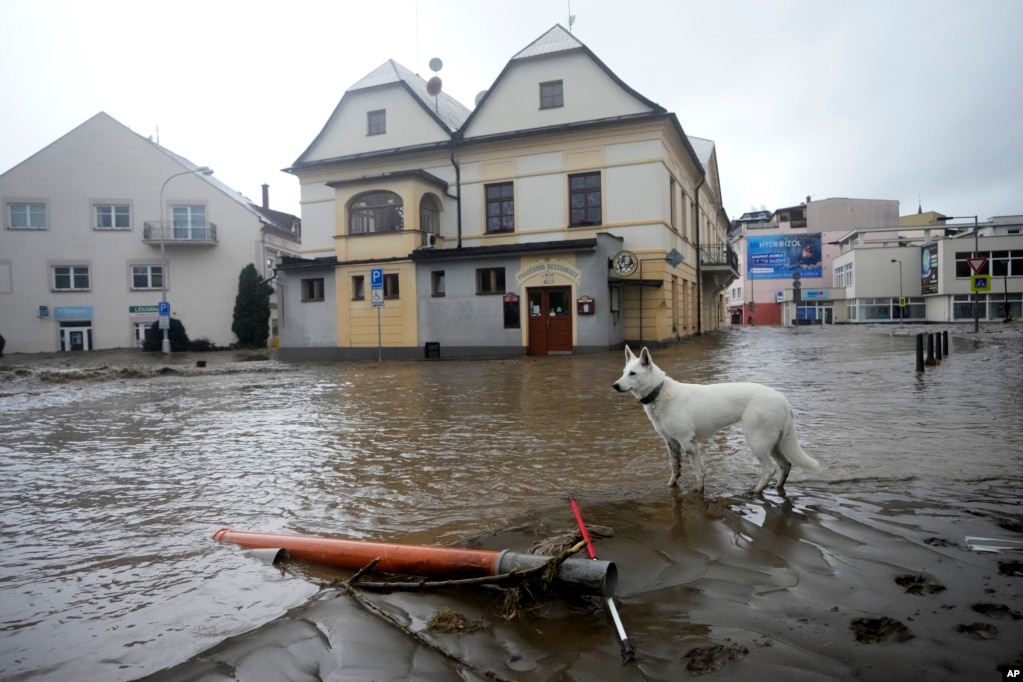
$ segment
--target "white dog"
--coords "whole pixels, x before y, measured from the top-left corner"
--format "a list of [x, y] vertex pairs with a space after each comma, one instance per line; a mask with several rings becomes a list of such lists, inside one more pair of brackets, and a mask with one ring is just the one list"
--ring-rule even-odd
[[809, 470], [820, 469], [819, 463], [803, 451], [796, 436], [791, 407], [787, 399], [775, 389], [756, 383], [684, 384], [672, 379], [654, 363], [646, 346], [637, 357], [626, 345], [626, 363], [623, 374], [612, 386], [617, 392], [630, 392], [639, 400], [656, 431], [666, 443], [672, 470], [668, 486], [676, 485], [681, 472], [681, 457], [683, 450], [690, 458], [696, 481], [693, 491], [702, 492], [704, 488], [705, 470], [697, 442], [728, 426], [740, 421], [747, 443], [761, 464], [761, 477], [752, 492], [759, 494], [765, 488], [776, 470], [781, 470], [776, 488], [781, 492], [793, 464]]

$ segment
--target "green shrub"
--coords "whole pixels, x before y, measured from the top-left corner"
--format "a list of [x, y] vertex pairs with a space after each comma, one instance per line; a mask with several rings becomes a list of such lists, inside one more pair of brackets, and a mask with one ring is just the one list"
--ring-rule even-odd
[[[190, 350], [190, 342], [183, 323], [175, 318], [170, 318], [170, 324], [168, 332], [172, 352], [184, 352]], [[163, 330], [159, 327], [159, 321], [152, 324], [146, 331], [146, 335], [142, 351], [157, 352], [162, 351]]]
[[200, 338], [191, 341], [189, 350], [193, 352], [210, 352], [220, 350], [215, 344], [208, 339], [204, 338]]

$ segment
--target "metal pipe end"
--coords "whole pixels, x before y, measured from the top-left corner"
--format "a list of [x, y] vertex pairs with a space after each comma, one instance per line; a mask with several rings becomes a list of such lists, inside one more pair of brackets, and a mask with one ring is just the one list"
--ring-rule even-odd
[[[569, 558], [561, 564], [556, 577], [559, 583], [570, 589], [589, 594], [599, 594], [609, 597], [615, 594], [618, 584], [618, 572], [615, 563], [594, 559]], [[505, 550], [498, 555], [495, 572], [498, 574], [539, 568], [552, 559], [546, 556], [516, 553]]]

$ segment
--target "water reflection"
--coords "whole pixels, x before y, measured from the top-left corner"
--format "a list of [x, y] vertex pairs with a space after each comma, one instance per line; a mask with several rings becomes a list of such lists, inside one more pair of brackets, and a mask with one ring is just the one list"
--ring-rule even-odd
[[[3, 606], [0, 669], [5, 677], [33, 673], [49, 679], [129, 679], [172, 664], [229, 636], [267, 622], [316, 591], [308, 582], [280, 576], [209, 540], [218, 527], [447, 544], [496, 530], [530, 511], [562, 504], [570, 495], [627, 498], [664, 485], [669, 472], [663, 447], [633, 399], [610, 390], [623, 359], [617, 352], [579, 357], [468, 362], [226, 365], [201, 374], [8, 385], [0, 396], [1, 538], [7, 548], [0, 579]], [[958, 343], [942, 367], [915, 374], [912, 337], [876, 330], [755, 328], [700, 338], [654, 353], [655, 361], [681, 382], [759, 381], [782, 389], [794, 405], [803, 447], [826, 467], [822, 473], [794, 472], [789, 487], [829, 485], [842, 480], [1020, 476], [1023, 435], [1018, 413], [1023, 377], [1017, 345]], [[756, 480], [756, 467], [737, 430], [728, 430], [707, 443], [708, 497], [740, 494]]]

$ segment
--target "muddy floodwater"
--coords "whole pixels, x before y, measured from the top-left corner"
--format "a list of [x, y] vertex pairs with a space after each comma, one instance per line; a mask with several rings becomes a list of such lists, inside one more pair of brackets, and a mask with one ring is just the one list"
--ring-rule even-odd
[[[938, 327], [739, 328], [654, 350], [654, 361], [684, 382], [755, 381], [773, 386], [789, 396], [803, 448], [824, 466], [818, 473], [793, 469], [785, 495], [746, 493], [757, 479], [756, 461], [734, 427], [706, 442], [707, 486], [703, 497], [665, 486], [670, 473], [664, 448], [634, 398], [610, 390], [623, 365], [623, 353], [481, 361], [429, 361], [286, 364], [267, 354], [222, 353], [169, 356], [124, 352], [0, 357], [0, 680], [651, 680], [703, 675], [707, 680], [990, 679], [999, 666], [1023, 662], [1023, 329], [1014, 324], [973, 330], [950, 326], [951, 354], [922, 373], [915, 372], [914, 334]], [[577, 499], [588, 522], [613, 529], [595, 548], [620, 571], [616, 607], [638, 655], [625, 666], [603, 600], [559, 596], [509, 618], [493, 588], [366, 595], [418, 637], [369, 612], [330, 583], [349, 575], [311, 565], [268, 566], [235, 547], [211, 541], [218, 528], [421, 544], [524, 550], [540, 538], [575, 528], [569, 497]], [[431, 633], [425, 621], [446, 607], [480, 625], [474, 633]], [[684, 461], [682, 483], [693, 480]]]

